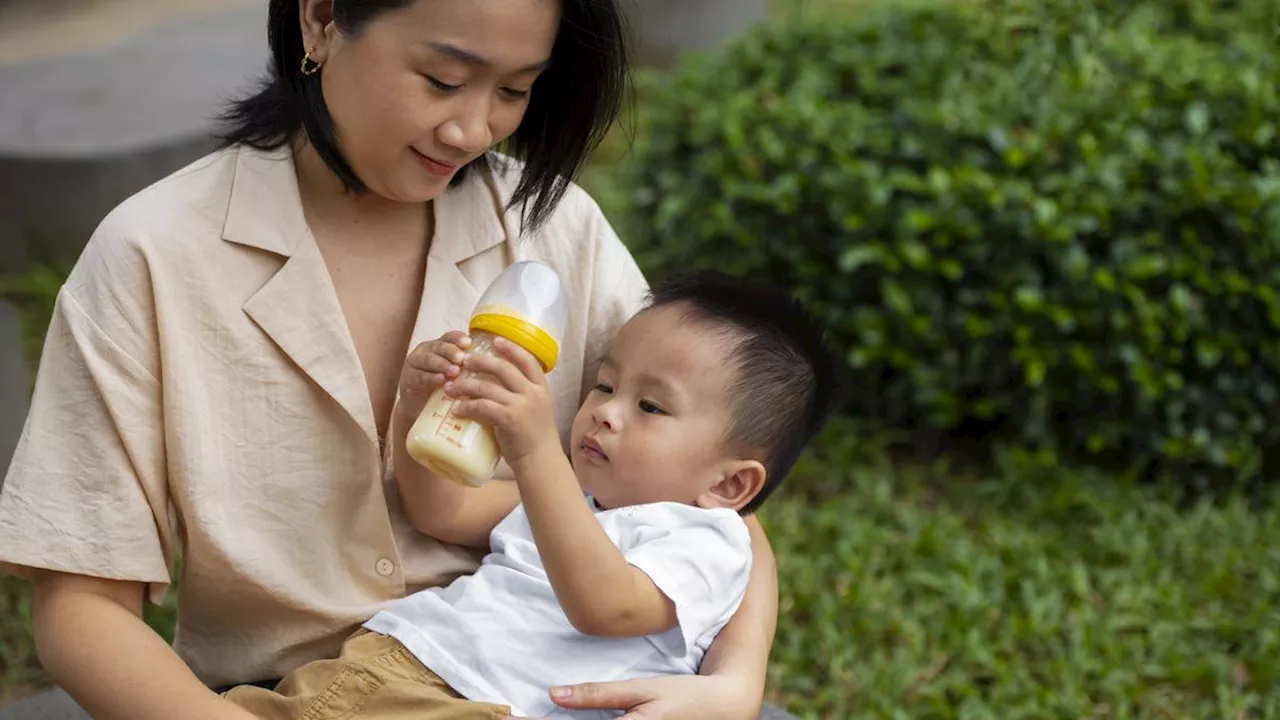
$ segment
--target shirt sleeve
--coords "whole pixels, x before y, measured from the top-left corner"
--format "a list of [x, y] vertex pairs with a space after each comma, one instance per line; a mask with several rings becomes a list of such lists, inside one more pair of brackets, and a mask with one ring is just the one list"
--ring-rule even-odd
[[752, 559], [749, 533], [743, 520], [731, 510], [705, 510], [664, 503], [639, 510], [633, 518], [638, 522], [628, 535], [629, 541], [623, 551], [628, 562], [645, 573], [675, 606], [678, 625], [655, 638], [660, 649], [674, 657], [684, 657], [699, 646], [700, 639], [719, 631], [738, 609], [746, 590]]
[[136, 273], [138, 257], [114, 247], [109, 253], [92, 240], [66, 285], [59, 291], [41, 357], [34, 393], [20, 439], [0, 493], [0, 569], [30, 578], [36, 568], [97, 577], [148, 583], [152, 602], [161, 602], [170, 579], [173, 547], [168, 515], [160, 383], [138, 349], [154, 347], [154, 335], [146, 337], [155, 317], [144, 318], [151, 298], [144, 273]]

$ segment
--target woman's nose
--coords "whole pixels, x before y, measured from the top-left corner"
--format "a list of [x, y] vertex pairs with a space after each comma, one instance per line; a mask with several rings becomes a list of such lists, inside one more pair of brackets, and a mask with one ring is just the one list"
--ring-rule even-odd
[[468, 154], [477, 154], [487, 151], [491, 146], [493, 137], [489, 121], [489, 102], [477, 99], [462, 106], [457, 114], [442, 125], [439, 131], [441, 141]]

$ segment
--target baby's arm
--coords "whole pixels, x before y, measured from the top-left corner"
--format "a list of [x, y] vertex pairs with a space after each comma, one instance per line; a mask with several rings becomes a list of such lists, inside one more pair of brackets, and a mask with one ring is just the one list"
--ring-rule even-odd
[[529, 456], [513, 467], [538, 550], [557, 598], [574, 628], [587, 635], [618, 637], [641, 636], [665, 631], [678, 623], [675, 606], [646, 573], [633, 566], [608, 536], [585, 502], [569, 462], [561, 451]]
[[490, 482], [479, 488], [469, 488], [437, 476], [411, 458], [405, 447], [407, 435], [432, 391], [457, 375], [461, 355], [471, 343], [466, 333], [450, 332], [437, 340], [421, 344], [408, 356], [400, 382], [400, 401], [396, 407], [391, 430], [394, 446], [393, 460], [398, 491], [407, 517], [419, 531], [443, 541], [471, 547], [488, 548], [491, 531], [519, 502], [518, 490], [512, 482]]
[[505, 341], [494, 343], [502, 357], [473, 357], [465, 365], [493, 380], [472, 379], [453, 383], [445, 389], [456, 397], [467, 398], [454, 410], [461, 416], [475, 418], [494, 425], [504, 456], [515, 473], [519, 494], [529, 518], [534, 540], [557, 598], [574, 628], [587, 635], [637, 636], [660, 632], [674, 626], [677, 620], [674, 605], [645, 573], [630, 565], [590, 511], [557, 434], [544, 373], [531, 356]]

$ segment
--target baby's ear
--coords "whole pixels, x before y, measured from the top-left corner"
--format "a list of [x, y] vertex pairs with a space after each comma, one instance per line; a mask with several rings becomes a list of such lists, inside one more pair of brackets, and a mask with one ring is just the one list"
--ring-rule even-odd
[[738, 460], [730, 463], [723, 469], [721, 479], [695, 501], [698, 506], [704, 508], [727, 508], [739, 511], [749, 503], [763, 488], [768, 473], [760, 462], [753, 460]]

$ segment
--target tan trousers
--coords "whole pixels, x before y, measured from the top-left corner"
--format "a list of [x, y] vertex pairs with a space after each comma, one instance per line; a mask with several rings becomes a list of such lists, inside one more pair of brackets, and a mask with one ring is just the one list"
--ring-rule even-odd
[[223, 696], [264, 720], [461, 720], [503, 720], [511, 713], [508, 707], [470, 701], [462, 698], [393, 638], [362, 630], [345, 642], [338, 658], [308, 663], [287, 676], [272, 690], [251, 686], [238, 686]]

